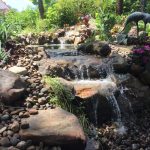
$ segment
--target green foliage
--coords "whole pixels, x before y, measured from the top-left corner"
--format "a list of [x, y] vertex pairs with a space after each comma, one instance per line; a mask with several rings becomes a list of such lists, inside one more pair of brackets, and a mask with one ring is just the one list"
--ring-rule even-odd
[[48, 8], [47, 13], [46, 15], [49, 20], [51, 26], [55, 26], [54, 25], [62, 27], [65, 24], [73, 25], [78, 22], [79, 17], [83, 16], [81, 15], [92, 14], [94, 17], [95, 13], [98, 11], [98, 1], [92, 0], [59, 0], [57, 2], [50, 7]]
[[57, 78], [45, 77], [44, 79], [47, 84], [51, 86], [50, 87], [52, 91], [51, 96], [50, 94], [51, 99], [50, 102], [54, 104], [63, 108], [64, 109], [70, 111], [68, 112], [72, 112], [71, 104], [74, 99], [74, 97], [70, 89], [67, 88], [61, 84]]
[[[46, 18], [44, 20], [40, 20], [38, 8], [33, 9], [29, 8], [24, 11], [20, 12], [13, 10], [4, 15], [0, 15], [0, 40], [4, 43], [5, 40], [11, 36], [15, 36], [19, 33], [38, 32], [51, 30], [53, 28], [63, 27], [65, 23], [66, 24], [73, 25], [77, 23], [78, 22], [80, 17], [85, 15], [87, 14], [91, 14], [93, 18], [97, 18], [96, 19], [97, 26], [99, 30], [99, 35], [100, 39], [105, 40], [109, 39], [110, 35], [110, 31], [114, 24], [122, 23], [122, 16], [118, 16], [115, 14], [116, 4], [116, 0], [43, 0], [45, 10], [45, 14]], [[136, 1], [137, 0], [127, 0], [125, 1], [124, 2], [124, 11], [123, 15], [127, 15], [132, 12], [135, 11], [139, 11], [141, 6], [140, 5], [140, 0]], [[36, 0], [30, 0], [34, 4], [38, 6], [38, 1]], [[146, 9], [148, 13], [150, 10], [150, 4], [148, 3]], [[148, 30], [149, 32], [149, 27]]]
[[111, 36], [111, 35], [110, 31], [116, 22], [116, 16], [113, 14], [107, 13], [103, 13], [99, 14], [101, 13], [96, 13], [96, 24], [99, 31], [99, 38], [102, 40], [109, 40]]
[[7, 53], [1, 48], [1, 40], [0, 43], [0, 61], [4, 63], [9, 59], [7, 58], [9, 58]]
[[124, 13], [127, 14], [131, 12], [138, 11], [140, 11], [140, 4], [141, 6], [140, 2], [141, 0], [136, 1], [138, 0], [125, 0], [124, 3]]
[[4, 24], [5, 23], [0, 23], [0, 40], [2, 43], [6, 43], [5, 42], [7, 38], [7, 30]]
[[36, 24], [36, 22], [38, 14], [36, 10], [28, 9], [22, 12], [18, 12], [14, 10], [12, 10], [5, 14], [6, 15], [2, 14], [0, 16], [0, 39], [2, 42], [3, 43], [5, 42], [7, 38], [9, 38], [13, 36], [15, 36], [23, 30], [28, 27], [29, 28], [35, 28]]
[[36, 22], [36, 28], [37, 32], [46, 31], [47, 31], [49, 26], [48, 21], [47, 19], [38, 19]]
[[99, 31], [99, 38], [102, 40], [107, 40], [111, 37], [110, 35], [110, 31], [112, 27], [113, 27], [116, 22], [116, 15], [113, 13], [111, 12], [114, 12], [115, 9], [114, 0], [100, 0], [99, 11], [100, 12], [96, 13], [96, 24]]
[[45, 76], [44, 79], [45, 83], [49, 85], [51, 90], [50, 97], [50, 103], [60, 107], [78, 116], [81, 123], [86, 131], [87, 131], [88, 123], [88, 121], [84, 113], [84, 111], [82, 107], [79, 107], [74, 104], [75, 98], [75, 97], [72, 93], [71, 89], [69, 88], [68, 88], [62, 84], [61, 84], [57, 78], [52, 78], [48, 76]]

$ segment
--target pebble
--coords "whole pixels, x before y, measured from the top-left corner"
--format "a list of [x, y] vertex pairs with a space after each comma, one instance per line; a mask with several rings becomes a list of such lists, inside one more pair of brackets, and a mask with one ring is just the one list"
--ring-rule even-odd
[[21, 127], [20, 125], [21, 129], [25, 129], [29, 128], [29, 123], [26, 121], [22, 121], [21, 123]]
[[57, 150], [57, 147], [53, 147], [49, 150]]
[[10, 141], [13, 146], [16, 146], [18, 142], [19, 144], [20, 140], [14, 136], [11, 138], [10, 137]]
[[30, 115], [29, 112], [25, 112], [23, 115], [23, 118], [27, 118], [31, 116]]
[[19, 142], [16, 146], [17, 148], [21, 150], [25, 150], [27, 147], [27, 143], [24, 141]]
[[12, 146], [7, 149], [9, 150], [20, 150], [17, 148]]
[[41, 105], [47, 104], [46, 103], [47, 101], [45, 97], [42, 97], [38, 99], [38, 103]]
[[132, 150], [136, 150], [139, 149], [139, 144], [132, 144]]
[[46, 93], [48, 90], [48, 88], [42, 88], [40, 92], [42, 93]]
[[2, 116], [1, 119], [2, 121], [6, 121], [10, 119], [10, 118], [9, 114], [6, 114]]
[[32, 104], [29, 102], [26, 103], [27, 108], [32, 108]]
[[20, 112], [25, 110], [23, 109], [18, 109], [16, 110], [11, 112], [10, 114], [13, 115], [18, 115], [19, 113]]
[[34, 146], [30, 146], [26, 149], [29, 150], [36, 150], [36, 147]]
[[7, 135], [11, 136], [15, 133], [13, 131], [9, 130], [7, 131]]
[[38, 110], [39, 107], [37, 105], [33, 105], [35, 106], [31, 107]]
[[28, 111], [30, 115], [34, 115], [38, 114], [38, 110], [34, 109], [29, 109]]
[[0, 139], [0, 145], [6, 147], [10, 146], [11, 143], [10, 142], [8, 138], [9, 137], [4, 137]]
[[4, 131], [2, 135], [4, 136], [2, 137], [6, 137], [7, 135], [7, 131]]
[[0, 134], [2, 134], [5, 130], [6, 132], [7, 127], [4, 127], [0, 129]]
[[19, 123], [15, 121], [11, 126], [11, 130], [15, 132], [18, 132], [19, 130]]

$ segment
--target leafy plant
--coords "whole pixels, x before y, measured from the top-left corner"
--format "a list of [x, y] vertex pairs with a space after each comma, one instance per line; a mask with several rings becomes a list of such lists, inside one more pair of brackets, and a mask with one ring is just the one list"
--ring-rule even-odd
[[5, 23], [0, 23], [0, 40], [2, 43], [6, 43], [5, 42], [7, 38], [7, 30], [4, 24]]
[[96, 13], [96, 21], [97, 27], [99, 31], [99, 38], [102, 40], [109, 40], [111, 36], [110, 37], [111, 33], [112, 32], [110, 32], [115, 23], [115, 15], [107, 13]]
[[7, 61], [9, 57], [7, 53], [2, 49], [1, 44], [1, 40], [0, 43], [0, 60], [2, 63], [6, 63], [6, 61]]
[[68, 111], [72, 112], [71, 104], [74, 99], [74, 97], [72, 93], [71, 94], [71, 90], [62, 85], [57, 78], [45, 77], [44, 79], [45, 81], [50, 87], [52, 91], [51, 96], [50, 94], [51, 99], [50, 102], [58, 106], [60, 106], [64, 109], [68, 110]]
[[36, 28], [37, 32], [46, 31], [48, 30], [48, 20], [46, 19], [38, 19], [36, 22]]

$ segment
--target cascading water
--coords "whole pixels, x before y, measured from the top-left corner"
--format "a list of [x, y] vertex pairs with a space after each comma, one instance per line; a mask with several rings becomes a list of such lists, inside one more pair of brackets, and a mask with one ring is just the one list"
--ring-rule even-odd
[[119, 106], [115, 97], [113, 93], [110, 95], [105, 97], [107, 98], [107, 99], [111, 104], [113, 108], [114, 113], [116, 118], [116, 120], [120, 125], [121, 121], [121, 112]]
[[[75, 49], [73, 45], [70, 45], [64, 44], [64, 40], [61, 40], [61, 44], [60, 44], [58, 49], [48, 49], [47, 52], [50, 56], [51, 54], [51, 59], [55, 59], [56, 60], [60, 59], [63, 60], [63, 59], [68, 62], [74, 63], [76, 68], [73, 72], [74, 76], [74, 82], [78, 83], [79, 84], [84, 84], [94, 86], [97, 84], [101, 85], [96, 88], [98, 89], [101, 94], [105, 96], [112, 107], [114, 114], [115, 118], [114, 116], [113, 120], [119, 123], [119, 131], [120, 129], [123, 134], [124, 127], [122, 121], [122, 112], [115, 96], [115, 91], [119, 90], [124, 99], [126, 98], [124, 92], [123, 94], [123, 89], [119, 89], [116, 84], [116, 80], [120, 82], [126, 78], [125, 75], [120, 75], [118, 76], [114, 75], [113, 66], [114, 57], [106, 58], [99, 58], [94, 56], [88, 55], [84, 55], [80, 53], [76, 50]], [[94, 114], [95, 122], [96, 126], [98, 124], [97, 117], [97, 111], [99, 103], [100, 102], [96, 101], [94, 103]], [[130, 108], [132, 111], [132, 107], [131, 104], [128, 99], [125, 100], [130, 104]]]
[[[112, 110], [114, 117], [113, 115], [112, 121], [116, 122], [117, 126], [117, 127], [114, 131], [119, 134], [125, 134], [127, 130], [123, 122], [124, 114], [121, 107], [120, 102], [117, 98], [115, 94], [116, 91], [119, 91], [121, 95], [125, 102], [126, 103], [128, 103], [130, 112], [134, 113], [133, 112], [131, 104], [129, 100], [126, 96], [124, 92], [124, 91], [128, 90], [125, 87], [121, 86], [116, 86], [128, 78], [127, 75], [118, 75], [114, 74], [113, 65], [113, 64], [116, 60], [112, 57], [106, 58], [101, 58], [94, 56], [89, 55], [85, 55], [79, 52], [75, 49], [73, 45], [64, 44], [63, 38], [60, 44], [57, 49], [51, 48], [47, 50], [47, 54], [51, 55], [51, 59], [58, 60], [64, 60], [67, 62], [69, 62], [74, 65], [69, 68], [73, 69], [70, 72], [74, 74], [73, 82], [74, 82], [76, 86], [79, 86], [86, 85], [88, 89], [95, 87], [99, 94], [105, 97], [105, 101], [107, 101], [111, 106]], [[98, 97], [93, 97], [91, 105], [91, 108], [94, 110], [89, 109], [88, 111], [93, 111], [92, 114], [93, 120], [96, 127], [98, 127], [99, 125], [99, 118], [102, 119], [98, 116], [100, 108], [101, 103], [101, 99]], [[96, 128], [95, 129], [95, 126], [93, 131], [91, 131], [94, 136], [88, 140], [86, 150], [96, 150], [97, 141], [93, 138], [98, 137], [98, 133]], [[70, 76], [70, 73], [67, 72], [67, 76]], [[87, 97], [88, 95], [88, 90], [87, 91]]]

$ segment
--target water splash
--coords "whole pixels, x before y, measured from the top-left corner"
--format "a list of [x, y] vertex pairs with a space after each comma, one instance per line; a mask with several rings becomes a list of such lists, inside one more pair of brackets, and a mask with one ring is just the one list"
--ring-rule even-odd
[[80, 65], [79, 68], [79, 72], [81, 80], [84, 80], [84, 74], [83, 69], [83, 65]]
[[121, 124], [121, 112], [117, 101], [113, 93], [111, 94], [113, 95], [106, 96], [107, 100], [109, 101], [113, 108], [114, 113], [116, 117], [116, 121]]
[[97, 127], [98, 123], [97, 110], [98, 110], [99, 100], [96, 99], [96, 102], [94, 104], [94, 112], [95, 124]]
[[129, 109], [129, 115], [133, 117], [134, 117], [134, 113], [131, 102], [127, 96], [125, 95], [125, 91], [128, 91], [129, 89], [121, 84], [119, 88], [120, 93], [123, 100], [124, 99], [126, 104], [127, 103], [128, 103]]
[[128, 129], [127, 129], [121, 122], [115, 130], [114, 128], [114, 132], [115, 132], [120, 135], [122, 135], [126, 134]]
[[65, 39], [63, 38], [59, 38], [60, 44], [60, 49], [65, 49]]

